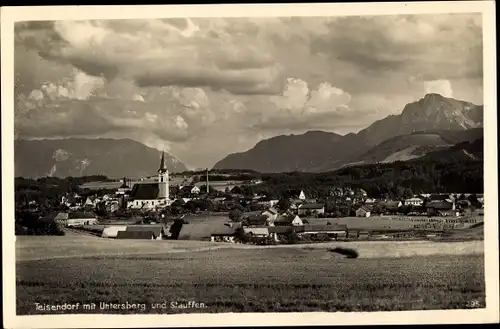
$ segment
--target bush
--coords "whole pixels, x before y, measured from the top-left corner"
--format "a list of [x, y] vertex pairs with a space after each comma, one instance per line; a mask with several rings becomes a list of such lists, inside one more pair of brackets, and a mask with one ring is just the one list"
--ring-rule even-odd
[[299, 238], [298, 234], [294, 231], [293, 231], [286, 235], [286, 243], [289, 244], [295, 244], [299, 242]]
[[360, 255], [358, 253], [355, 249], [347, 248], [337, 247], [335, 248], [329, 248], [328, 251], [338, 253], [347, 257], [345, 258], [356, 258]]

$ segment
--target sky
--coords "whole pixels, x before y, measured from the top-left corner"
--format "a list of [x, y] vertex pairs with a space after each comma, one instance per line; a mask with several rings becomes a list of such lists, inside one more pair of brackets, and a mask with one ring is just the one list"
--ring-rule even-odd
[[344, 134], [358, 131], [387, 116], [401, 113], [405, 104], [415, 101], [430, 92], [479, 104], [483, 102], [482, 26], [480, 14], [419, 15], [323, 17], [249, 18], [181, 18], [159, 19], [17, 22], [15, 28], [15, 138], [31, 139], [80, 137], [130, 138], [172, 154], [191, 168], [210, 167], [230, 153], [245, 151], [253, 147], [258, 141], [278, 135], [303, 133], [309, 130], [321, 130]]

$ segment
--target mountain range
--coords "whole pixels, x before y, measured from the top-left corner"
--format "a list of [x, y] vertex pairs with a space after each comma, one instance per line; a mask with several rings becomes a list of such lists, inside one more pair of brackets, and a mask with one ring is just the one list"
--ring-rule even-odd
[[[161, 155], [159, 150], [151, 148], [131, 139], [91, 139], [70, 138], [66, 139], [15, 140], [14, 149], [15, 176], [29, 177], [33, 178], [47, 176], [61, 177], [76, 176], [104, 175], [114, 178], [128, 177], [133, 178], [154, 175], [159, 167]], [[186, 171], [186, 166], [176, 158], [166, 153], [165, 160], [168, 169], [172, 172]]]
[[434, 94], [428, 94], [416, 102], [407, 104], [400, 115], [392, 115], [376, 122], [356, 134], [352, 133], [343, 136], [335, 133], [316, 131], [310, 131], [300, 135], [277, 136], [257, 143], [255, 147], [245, 152], [231, 154], [215, 164], [214, 169], [249, 169], [262, 172], [289, 172], [294, 171], [317, 172], [328, 171], [351, 165], [383, 162], [404, 161], [421, 157], [429, 153], [449, 148], [458, 143], [474, 141], [483, 137], [483, 106]]

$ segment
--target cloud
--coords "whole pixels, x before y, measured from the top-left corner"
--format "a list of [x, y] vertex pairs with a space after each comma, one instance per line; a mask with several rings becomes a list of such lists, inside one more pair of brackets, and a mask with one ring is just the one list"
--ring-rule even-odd
[[322, 82], [315, 90], [310, 90], [307, 82], [296, 78], [287, 78], [282, 95], [273, 97], [266, 110], [261, 113], [260, 121], [253, 126], [253, 128], [270, 129], [277, 129], [281, 128], [294, 129], [300, 129], [316, 127], [321, 127], [332, 124], [331, 119], [340, 118], [346, 115], [351, 111], [348, 105], [351, 99], [350, 94], [341, 89], [333, 86], [328, 82]]
[[[188, 19], [186, 28], [181, 30], [167, 20], [135, 21], [58, 21], [51, 26], [46, 24], [41, 29], [31, 26], [28, 34], [27, 27], [19, 27], [18, 39], [40, 51], [44, 58], [70, 64], [89, 75], [110, 79], [127, 77], [132, 78], [139, 87], [160, 86], [208, 87], [216, 90], [225, 89], [236, 94], [267, 94], [277, 90], [273, 85], [279, 74], [279, 66], [275, 65], [271, 55], [263, 53], [262, 49], [250, 42], [244, 37], [230, 35], [222, 30], [214, 35], [212, 29], [202, 29], [192, 20]], [[39, 39], [47, 39], [51, 42], [40, 43]], [[212, 25], [205, 22], [206, 27]]]
[[441, 95], [445, 97], [453, 97], [453, 93], [452, 86], [449, 80], [436, 80], [432, 81], [428, 81], [424, 82], [424, 87], [426, 95], [427, 94], [432, 93], [436, 93]]
[[400, 113], [404, 105], [432, 91], [477, 103], [482, 103], [482, 37], [481, 14], [463, 14], [327, 17], [239, 18], [195, 18], [37, 22], [18, 22], [15, 27], [15, 132], [20, 138], [65, 137], [94, 137], [131, 138], [155, 147], [164, 148], [189, 164], [210, 166], [229, 153], [248, 149], [261, 139], [289, 132], [297, 133], [317, 129], [342, 133], [355, 132], [388, 115]]

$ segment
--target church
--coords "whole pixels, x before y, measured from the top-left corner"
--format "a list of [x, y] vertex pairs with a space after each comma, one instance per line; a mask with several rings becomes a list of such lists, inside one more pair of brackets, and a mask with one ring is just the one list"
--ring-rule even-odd
[[135, 183], [130, 193], [127, 204], [127, 208], [144, 209], [149, 209], [159, 207], [169, 206], [171, 202], [169, 195], [169, 174], [165, 162], [165, 155], [163, 151], [160, 163], [160, 167], [158, 170], [158, 177], [157, 182], [149, 183]]

